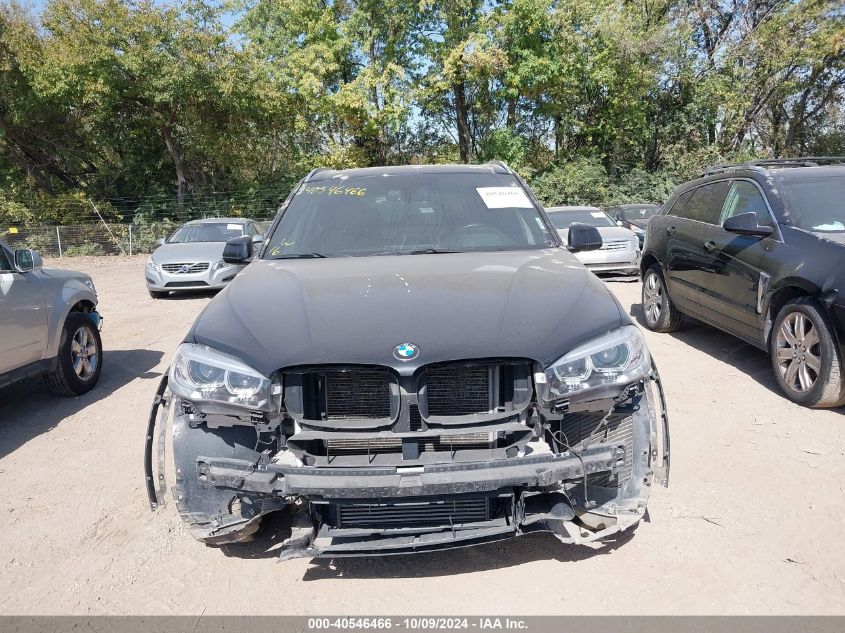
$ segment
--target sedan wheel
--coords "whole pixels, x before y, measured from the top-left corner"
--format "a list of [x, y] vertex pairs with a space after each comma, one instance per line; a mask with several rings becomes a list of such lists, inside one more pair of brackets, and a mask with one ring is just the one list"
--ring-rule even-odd
[[90, 380], [95, 373], [99, 362], [98, 346], [91, 332], [91, 327], [86, 325], [78, 329], [72, 338], [71, 349], [72, 365], [75, 373], [83, 381]]
[[772, 333], [770, 350], [772, 363], [776, 378], [781, 388], [791, 400], [802, 405], [814, 407], [828, 407], [839, 406], [845, 403], [845, 386], [840, 355], [826, 316], [818, 303], [811, 299], [801, 297], [788, 302], [782, 309], [775, 322]]
[[650, 330], [661, 332], [670, 332], [676, 330], [680, 327], [683, 316], [674, 306], [666, 290], [663, 277], [659, 265], [654, 265], [645, 272], [642, 287], [642, 306], [645, 324]]
[[777, 363], [784, 381], [788, 387], [798, 392], [805, 392], [812, 388], [819, 376], [822, 361], [818, 333], [810, 320], [802, 313], [796, 312], [787, 316], [782, 322], [777, 334]]
[[654, 327], [658, 321], [662, 310], [663, 298], [663, 292], [662, 283], [658, 275], [650, 271], [645, 280], [643, 292], [643, 310], [647, 321], [650, 327]]

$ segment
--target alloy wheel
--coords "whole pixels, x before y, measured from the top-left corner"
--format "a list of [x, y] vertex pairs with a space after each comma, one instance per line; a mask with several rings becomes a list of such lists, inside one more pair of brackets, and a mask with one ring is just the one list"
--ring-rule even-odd
[[643, 308], [647, 321], [651, 326], [657, 323], [661, 315], [663, 300], [663, 292], [661, 280], [655, 272], [650, 272], [646, 278], [644, 284]]
[[789, 389], [801, 393], [810, 390], [818, 380], [822, 365], [822, 361], [819, 336], [816, 328], [811, 320], [803, 312], [793, 312], [784, 318], [776, 335], [776, 361], [782, 378]]
[[99, 352], [95, 339], [92, 335], [88, 327], [84, 326], [77, 329], [73, 337], [71, 344], [71, 358], [74, 371], [78, 377], [84, 381], [90, 379], [96, 372], [99, 360]]

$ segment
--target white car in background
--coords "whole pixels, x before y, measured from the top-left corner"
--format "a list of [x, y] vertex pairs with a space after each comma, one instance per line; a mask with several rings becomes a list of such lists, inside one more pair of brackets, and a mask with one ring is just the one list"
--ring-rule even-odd
[[598, 250], [580, 251], [574, 254], [585, 266], [595, 272], [609, 272], [638, 273], [641, 250], [639, 239], [633, 231], [619, 226], [600, 208], [588, 206], [562, 206], [546, 208], [546, 212], [566, 244], [570, 224], [576, 223], [588, 224], [596, 227], [602, 238], [602, 245]]
[[188, 222], [175, 231], [169, 238], [160, 240], [160, 245], [152, 254], [146, 265], [145, 277], [149, 295], [154, 298], [163, 298], [173, 291], [207, 290], [224, 288], [245, 266], [223, 262], [223, 251], [228, 240], [248, 235], [256, 245], [264, 241], [264, 231], [255, 221], [242, 218], [212, 218]]

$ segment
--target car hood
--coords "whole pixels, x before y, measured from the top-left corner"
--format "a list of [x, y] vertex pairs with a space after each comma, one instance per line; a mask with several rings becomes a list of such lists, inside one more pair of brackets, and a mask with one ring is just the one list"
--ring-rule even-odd
[[[580, 343], [630, 321], [605, 285], [562, 248], [533, 251], [332, 258], [299, 260], [259, 260], [250, 265], [205, 308], [186, 339], [235, 355], [266, 375], [288, 366], [323, 364], [369, 364], [389, 366], [406, 375], [425, 364], [454, 360], [498, 357], [529, 358], [547, 365]], [[419, 347], [418, 357], [408, 363], [394, 359], [393, 349], [406, 341]]]
[[[617, 226], [603, 226], [597, 228], [601, 236], [603, 241], [614, 240], [632, 240], [637, 239], [635, 234], [629, 229]], [[558, 229], [558, 232], [565, 244], [567, 242], [568, 236], [568, 229]]]
[[213, 262], [221, 259], [226, 242], [194, 242], [192, 243], [183, 243], [165, 244], [159, 247], [152, 253], [152, 260], [158, 264], [167, 263], [187, 263], [203, 261]]
[[93, 281], [90, 275], [80, 272], [68, 269], [51, 268], [45, 267], [38, 270], [42, 278], [61, 280], [63, 281], [70, 280], [77, 280], [82, 282]]
[[649, 218], [645, 218], [641, 219], [637, 218], [639, 219], [635, 219], [625, 220], [625, 221], [642, 229], [646, 229], [648, 225]]

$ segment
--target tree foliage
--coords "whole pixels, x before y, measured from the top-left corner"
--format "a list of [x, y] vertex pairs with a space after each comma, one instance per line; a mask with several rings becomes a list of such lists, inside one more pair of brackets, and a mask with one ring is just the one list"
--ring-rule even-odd
[[283, 191], [314, 166], [342, 167], [422, 162], [505, 160], [531, 180], [545, 202], [593, 203], [664, 199], [673, 186], [710, 163], [759, 156], [844, 153], [845, 145], [845, 15], [838, 0], [307, 0], [48, 0], [38, 16], [9, 0], [0, 0], [0, 215], [58, 223], [95, 200], [111, 202], [116, 214], [130, 202], [154, 195], [171, 196], [182, 206], [193, 196], [223, 192]]

